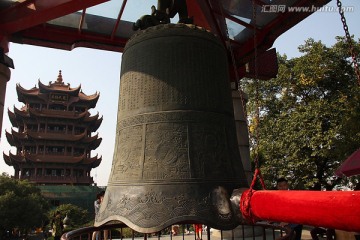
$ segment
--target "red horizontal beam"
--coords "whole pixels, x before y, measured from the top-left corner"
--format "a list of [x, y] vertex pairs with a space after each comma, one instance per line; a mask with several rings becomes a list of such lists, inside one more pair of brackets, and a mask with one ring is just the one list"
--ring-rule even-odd
[[[261, 220], [277, 222], [284, 222], [329, 228], [356, 232], [360, 231], [360, 191], [300, 191], [292, 190], [288, 191], [284, 190], [264, 190], [260, 191], [253, 191], [251, 195], [248, 190], [242, 193], [240, 205], [244, 216], [251, 216], [251, 220], [256, 221]], [[246, 210], [244, 215], [244, 209], [250, 210], [250, 214]], [[243, 208], [243, 206], [249, 206], [249, 208]]]
[[16, 43], [33, 45], [59, 49], [66, 50], [71, 50], [77, 47], [84, 47], [105, 50], [111, 51], [122, 52], [128, 39], [115, 37], [111, 38], [108, 36], [92, 33], [88, 33], [84, 31], [80, 33], [75, 29], [56, 27], [49, 25], [44, 26], [40, 25], [10, 36], [9, 41]]
[[109, 0], [60, 0], [28, 0], [24, 2], [19, 3], [0, 12], [0, 35], [9, 35], [35, 26], [60, 17], [95, 5], [109, 1]]

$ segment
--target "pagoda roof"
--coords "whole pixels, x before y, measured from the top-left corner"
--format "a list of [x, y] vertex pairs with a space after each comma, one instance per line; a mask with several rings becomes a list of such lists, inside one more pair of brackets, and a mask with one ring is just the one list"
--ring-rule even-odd
[[12, 125], [12, 126], [17, 127], [19, 127], [17, 120], [16, 114], [10, 111], [9, 107], [8, 110], [8, 114], [10, 121]]
[[52, 156], [46, 155], [26, 154], [25, 153], [25, 158], [27, 161], [34, 162], [60, 163], [73, 164], [77, 164], [81, 162], [85, 158], [85, 154], [76, 157], [72, 156], [56, 155], [50, 155]]
[[97, 92], [91, 95], [86, 95], [81, 91], [78, 96], [79, 96], [79, 100], [82, 102], [86, 102], [86, 104], [90, 104], [89, 107], [91, 108], [95, 108], [96, 105], [99, 98], [100, 94], [101, 93]]
[[85, 123], [89, 126], [89, 131], [90, 129], [93, 133], [94, 132], [98, 129], [102, 122], [103, 118], [103, 116], [102, 115], [99, 119], [99, 113], [98, 113], [95, 115], [91, 116], [90, 113], [89, 113], [84, 116], [83, 121]]
[[99, 116], [99, 115], [98, 111], [97, 114], [92, 116], [91, 117], [90, 113], [85, 116], [84, 121], [85, 122], [94, 122], [94, 123], [98, 120]]
[[16, 84], [16, 88], [18, 99], [18, 101], [21, 102], [26, 103], [27, 101], [25, 100], [29, 97], [37, 98], [42, 99], [44, 98], [40, 97], [39, 96], [39, 92], [38, 88], [34, 87], [30, 89], [26, 89], [22, 87], [19, 83]]
[[[14, 114], [17, 120], [18, 119], [25, 118], [29, 118], [30, 116], [29, 112], [27, 110], [23, 110], [19, 109], [14, 106]], [[10, 115], [9, 116], [10, 118]]]
[[86, 139], [83, 140], [88, 142], [86, 143], [89, 143], [88, 148], [92, 150], [96, 150], [94, 149], [98, 148], [102, 141], [102, 138], [98, 138], [98, 134], [96, 134], [96, 135], [90, 138]]
[[36, 86], [30, 89], [26, 89], [21, 86], [20, 83], [17, 83], [16, 85], [16, 89], [19, 94], [19, 92], [22, 93], [29, 95], [34, 95], [34, 96], [38, 94], [39, 90]]
[[39, 155], [26, 153], [22, 155], [20, 155], [12, 154], [9, 150], [9, 156], [4, 153], [3, 154], [4, 160], [7, 165], [12, 166], [18, 165], [21, 163], [29, 162], [38, 163], [58, 163], [84, 165], [89, 165], [93, 168], [97, 167], [101, 163], [102, 157], [97, 157], [98, 155], [95, 156], [91, 158], [87, 158], [85, 154], [75, 157], [71, 156], [47, 155]]
[[97, 138], [98, 140], [98, 133], [96, 133], [96, 135], [89, 137], [86, 138], [86, 140], [85, 138], [83, 142], [88, 143], [90, 143], [96, 140]]
[[96, 119], [96, 120], [90, 127], [89, 125], [89, 130], [94, 131], [92, 132], [97, 131], [101, 124], [103, 120], [103, 116], [100, 117], [102, 118]]
[[[15, 137], [14, 136], [11, 132], [10, 134], [6, 129], [5, 131], [6, 137], [8, 141], [8, 143], [12, 146], [18, 146], [19, 142], [18, 141], [19, 138]], [[21, 137], [23, 137], [22, 135]], [[13, 133], [13, 130], [12, 131]]]
[[14, 164], [14, 162], [12, 158], [10, 157], [10, 153], [9, 151], [9, 155], [6, 155], [3, 151], [3, 158], [5, 162], [8, 166], [15, 166], [18, 164]]
[[91, 158], [85, 158], [82, 163], [82, 164], [89, 165], [93, 168], [95, 168], [99, 166], [102, 160], [102, 159], [101, 155], [99, 158], [98, 155], [99, 154], [95, 154], [97, 155]]
[[45, 109], [39, 110], [30, 108], [29, 111], [31, 117], [50, 117], [54, 118], [73, 119], [79, 119], [83, 118], [87, 115], [87, 111], [83, 112], [77, 113], [79, 112], [74, 112], [58, 110], [51, 110]]
[[75, 88], [71, 88], [69, 84], [65, 84], [63, 81], [61, 72], [60, 70], [56, 81], [52, 82], [50, 81], [48, 85], [43, 84], [39, 79], [38, 84], [39, 88], [35, 87], [28, 89], [23, 88], [19, 83], [16, 85], [16, 89], [19, 101], [25, 103], [27, 97], [35, 97], [42, 100], [46, 102], [48, 99], [48, 93], [59, 93], [66, 94], [72, 97], [74, 97], [71, 101], [71, 103], [78, 102], [84, 102], [91, 107], [95, 107], [99, 97], [99, 91], [91, 95], [87, 95], [83, 93], [81, 89], [81, 85]]
[[79, 94], [81, 87], [81, 85], [75, 88], [71, 88], [70, 85], [71, 84], [65, 84], [63, 81], [61, 70], [60, 70], [56, 81], [52, 82], [49, 82], [49, 85], [47, 85], [43, 84], [40, 80], [38, 80], [39, 90], [39, 92], [44, 93], [57, 92], [66, 93], [72, 96], [76, 96]]
[[27, 139], [28, 137], [26, 133], [27, 132], [18, 132], [13, 129], [11, 129], [11, 133], [15, 138], [20, 139]]
[[89, 144], [89, 147], [93, 149], [97, 148], [100, 144], [102, 140], [102, 138], [98, 139], [98, 134], [95, 135], [91, 137], [86, 136], [86, 132], [76, 135], [60, 133], [56, 133], [52, 132], [51, 133], [39, 132], [18, 132], [13, 130], [15, 129], [12, 129], [11, 133], [10, 133], [6, 131], [6, 136], [9, 142], [12, 146], [16, 146], [16, 143], [18, 143], [22, 141], [30, 139], [37, 140], [53, 140], [64, 141], [79, 142]]
[[45, 117], [73, 119], [79, 119], [83, 118], [84, 122], [93, 124], [97, 127], [95, 128], [94, 126], [95, 132], [100, 125], [103, 119], [102, 116], [99, 120], [99, 113], [93, 116], [91, 116], [89, 112], [85, 111], [80, 113], [71, 111], [55, 110], [41, 109], [43, 110], [33, 109], [31, 108], [27, 110], [21, 110], [17, 108], [14, 105], [14, 112], [9, 111], [8, 109], [8, 114], [11, 122], [14, 126], [18, 126], [18, 125], [16, 120], [20, 120], [22, 118]]
[[84, 138], [87, 138], [85, 132], [81, 134], [76, 135], [60, 133], [56, 133], [50, 132], [52, 133], [38, 132], [28, 132], [26, 133], [29, 138], [38, 140], [42, 139], [46, 140], [50, 140], [69, 141], [73, 141], [71, 142], [79, 141]]

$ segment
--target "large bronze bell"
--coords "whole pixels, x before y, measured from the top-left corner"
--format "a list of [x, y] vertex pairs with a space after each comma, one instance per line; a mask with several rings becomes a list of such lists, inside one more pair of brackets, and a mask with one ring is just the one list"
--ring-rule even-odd
[[216, 229], [231, 229], [237, 226], [238, 222], [231, 207], [230, 196], [234, 189], [248, 186], [243, 169], [237, 144], [230, 86], [226, 51], [220, 41], [211, 33], [191, 25], [175, 24], [168, 24], [149, 28], [134, 35], [127, 43], [122, 56], [121, 77], [116, 140], [112, 168], [105, 196], [95, 223], [98, 226], [114, 220], [122, 222], [136, 231], [146, 233], [156, 232], [170, 225], [181, 222], [200, 222]]

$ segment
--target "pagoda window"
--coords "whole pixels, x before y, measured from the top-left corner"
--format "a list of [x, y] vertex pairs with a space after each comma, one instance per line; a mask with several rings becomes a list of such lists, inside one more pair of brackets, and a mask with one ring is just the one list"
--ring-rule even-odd
[[80, 134], [84, 132], [85, 128], [81, 127], [76, 127], [75, 130], [75, 134]]
[[53, 147], [52, 150], [53, 148], [53, 152], [60, 153], [58, 152], [63, 152], [63, 148], [59, 147]]
[[46, 150], [48, 154], [60, 155], [64, 153], [64, 147], [56, 146], [49, 146], [51, 147], [47, 147]]
[[30, 106], [28, 107], [35, 109], [41, 109], [41, 104], [37, 103], [33, 103], [28, 105]]
[[86, 110], [86, 108], [84, 107], [75, 107], [75, 112], [85, 112]]
[[39, 132], [43, 132], [45, 129], [45, 124], [40, 124], [39, 128]]
[[50, 132], [65, 132], [65, 126], [61, 125], [48, 125], [47, 130]]
[[82, 148], [74, 148], [74, 156], [80, 156], [84, 154], [84, 149]]
[[30, 153], [35, 153], [36, 155], [36, 148], [37, 147], [33, 146], [31, 147], [30, 148]]
[[49, 106], [49, 109], [52, 110], [66, 110], [66, 106], [59, 104], [53, 104]]
[[28, 131], [37, 131], [38, 130], [38, 126], [34, 124], [29, 124], [26, 126]]
[[67, 147], [66, 150], [67, 154], [70, 155], [72, 151], [72, 147]]
[[53, 169], [45, 169], [45, 176], [51, 176], [52, 170]]
[[59, 169], [46, 169], [46, 176], [50, 176], [55, 177], [61, 176], [61, 171], [63, 170]]
[[34, 146], [25, 146], [25, 152], [30, 153], [36, 153], [36, 147]]
[[41, 169], [37, 169], [37, 174], [35, 175], [39, 176], [42, 176], [42, 169], [40, 168]]
[[82, 177], [84, 175], [84, 171], [81, 169], [75, 169], [74, 171], [74, 175], [77, 177]]

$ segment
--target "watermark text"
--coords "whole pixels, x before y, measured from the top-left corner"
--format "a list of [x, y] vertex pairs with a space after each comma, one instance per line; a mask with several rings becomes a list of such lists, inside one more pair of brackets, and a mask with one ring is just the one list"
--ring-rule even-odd
[[[339, 7], [335, 6], [325, 6], [319, 7], [313, 6], [309, 7], [298, 7], [282, 5], [272, 5], [268, 4], [270, 5], [263, 5], [261, 9], [261, 12], [266, 13], [274, 13], [295, 12], [339, 12]], [[343, 12], [354, 12], [355, 8], [354, 6], [342, 6], [341, 8]]]

